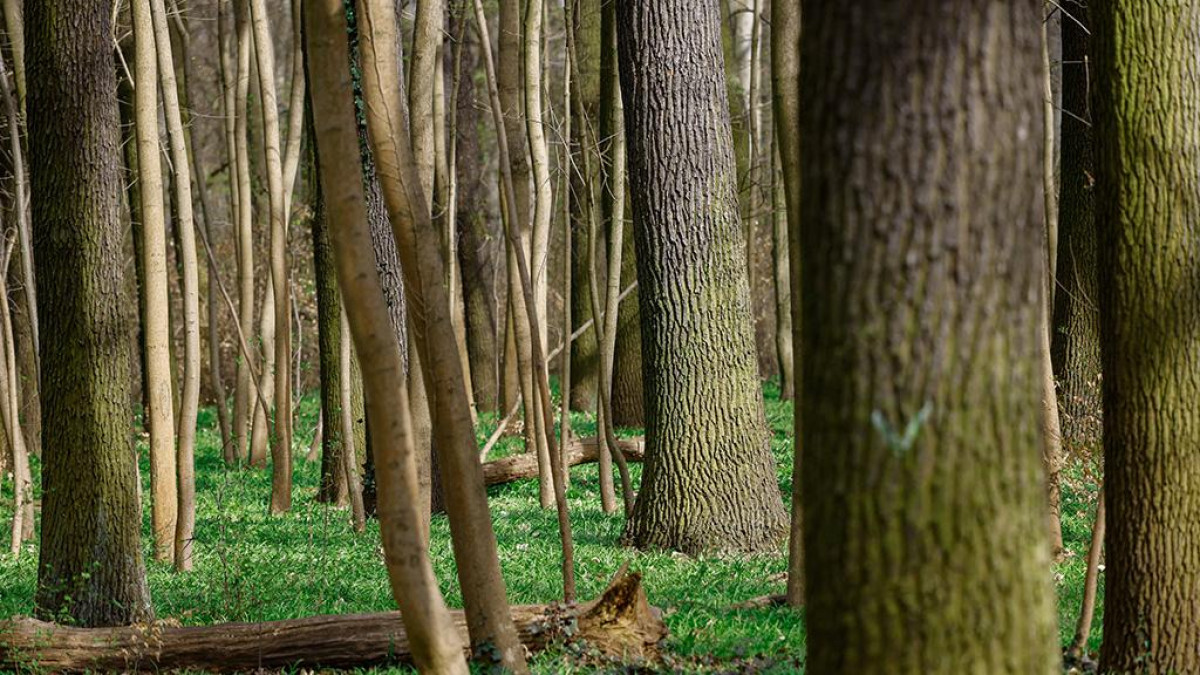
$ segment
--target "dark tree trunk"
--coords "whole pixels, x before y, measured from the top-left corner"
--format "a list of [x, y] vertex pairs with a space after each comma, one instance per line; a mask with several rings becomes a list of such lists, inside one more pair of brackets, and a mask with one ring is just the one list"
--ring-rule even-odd
[[1102, 673], [1200, 673], [1200, 575], [1196, 564], [1200, 556], [1200, 462], [1200, 341], [1200, 297], [1195, 294], [1200, 273], [1200, 142], [1195, 130], [1200, 96], [1200, 7], [1193, 3], [1096, 3], [1090, 5], [1096, 76], [1093, 89], [1096, 153], [1096, 221], [1099, 226], [1099, 287], [1104, 415], [1105, 496], [1108, 513]]
[[[1060, 190], [1056, 284], [1051, 355], [1058, 392], [1061, 431], [1064, 451], [1076, 457], [1098, 457], [1102, 432], [1102, 409], [1098, 295], [1097, 234], [1094, 216], [1094, 190], [1095, 178], [1089, 73], [1093, 72], [1087, 29], [1074, 21], [1062, 22], [1063, 67], [1063, 108], [1069, 113], [1062, 116]], [[1087, 26], [1089, 10], [1086, 4], [1071, 8], [1072, 16]]]
[[736, 176], [721, 47], [721, 18], [717, 0], [699, 3], [676, 0], [631, 0], [618, 4], [620, 78], [624, 101], [633, 217], [639, 224], [636, 234], [646, 413], [646, 458], [641, 491], [624, 537], [639, 548], [679, 550], [685, 552], [774, 549], [786, 530], [786, 520], [770, 450], [756, 360], [745, 251], [736, 190]]
[[457, 228], [460, 238], [458, 256], [462, 279], [468, 352], [474, 398], [478, 411], [507, 413], [499, 409], [499, 385], [497, 363], [498, 324], [496, 295], [497, 261], [499, 234], [487, 205], [487, 181], [491, 178], [485, 168], [479, 137], [480, 112], [487, 104], [486, 100], [477, 101], [474, 76], [479, 64], [479, 40], [471, 30], [459, 31], [460, 22], [469, 20], [469, 11], [452, 16], [452, 35], [463, 34], [463, 40], [457, 109], [456, 159], [458, 178]]
[[40, 324], [47, 338], [41, 353], [45, 440], [43, 460], [43, 514], [36, 607], [40, 617], [60, 620], [67, 616], [80, 626], [120, 625], [148, 619], [152, 613], [142, 556], [135, 456], [128, 428], [130, 355], [122, 303], [124, 292], [123, 232], [120, 207], [122, 181], [117, 87], [112, 48], [111, 4], [92, 0], [49, 0], [26, 5], [29, 77], [39, 85], [30, 89], [27, 118], [31, 165], [34, 248]]
[[[638, 293], [636, 289], [619, 304], [619, 309], [612, 383], [612, 407], [614, 424], [623, 427], [645, 427], [645, 422], [642, 377], [642, 352]], [[634, 225], [631, 221], [626, 223], [627, 231], [623, 241], [621, 286], [622, 292], [637, 280], [635, 242]]]
[[838, 3], [805, 2], [800, 55], [801, 238], [803, 303], [802, 440], [809, 669], [812, 673], [1006, 673], [1060, 673], [1040, 454], [1042, 270], [1045, 260], [1040, 162], [1041, 78], [1039, 0], [924, 0], [917, 2], [852, 0]]
[[[574, 82], [571, 123], [573, 154], [577, 162], [591, 162], [593, 176], [598, 173], [599, 162], [596, 145], [598, 138], [598, 116], [600, 96], [600, 52], [601, 0], [573, 0], [575, 5], [573, 10], [577, 72], [573, 73]], [[597, 204], [592, 198], [597, 187], [585, 185], [583, 166], [576, 166], [571, 173], [570, 187], [572, 227], [571, 246], [572, 274], [571, 313], [573, 332], [593, 318], [593, 306], [589, 278], [592, 272], [589, 262], [589, 221]], [[594, 412], [597, 408], [599, 353], [595, 329], [588, 329], [570, 345], [571, 373], [570, 410]], [[597, 267], [603, 275], [603, 247], [597, 247]], [[603, 280], [597, 279], [596, 288], [604, 288]], [[590, 155], [586, 160], [583, 153]]]

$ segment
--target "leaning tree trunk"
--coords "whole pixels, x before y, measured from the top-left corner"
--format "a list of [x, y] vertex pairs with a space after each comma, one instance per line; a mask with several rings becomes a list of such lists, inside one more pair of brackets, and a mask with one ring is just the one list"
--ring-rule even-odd
[[1040, 169], [1040, 0], [923, 0], [919, 3], [854, 1], [804, 5], [799, 77], [803, 311], [802, 440], [809, 670], [824, 673], [1054, 673], [1059, 671], [1040, 450], [1042, 271], [1045, 260]]
[[1200, 416], [1200, 298], [1193, 293], [1200, 269], [1200, 138], [1194, 129], [1200, 110], [1200, 7], [1191, 3], [1138, 3], [1135, 9], [1112, 1], [1092, 4], [1092, 33], [1096, 66], [1093, 94], [1096, 152], [1096, 196], [1104, 415], [1105, 496], [1108, 514], [1102, 671], [1109, 673], [1200, 673], [1200, 575], [1196, 566], [1200, 550], [1200, 500], [1196, 497], [1200, 481], [1200, 427], [1193, 422]]
[[119, 625], [144, 620], [152, 615], [141, 549], [136, 460], [128, 430], [130, 356], [123, 316], [124, 264], [120, 201], [122, 181], [116, 78], [112, 57], [111, 3], [88, 0], [50, 0], [29, 4], [26, 21], [30, 78], [40, 84], [29, 93], [28, 118], [36, 275], [39, 294], [39, 323], [48, 339], [41, 350], [44, 432], [42, 525], [36, 606], [43, 619], [62, 619], [66, 614], [79, 626]]
[[1084, 6], [1071, 8], [1072, 16], [1084, 25], [1068, 20], [1063, 22], [1063, 108], [1061, 140], [1062, 147], [1056, 277], [1051, 355], [1058, 393], [1063, 451], [1074, 457], [1099, 457], [1102, 431], [1101, 373], [1099, 331], [1097, 248], [1097, 226], [1094, 216], [1095, 177], [1091, 107], [1089, 98], [1094, 65], [1089, 60], [1088, 7]]
[[646, 412], [646, 458], [640, 495], [624, 537], [639, 548], [668, 548], [690, 553], [713, 550], [761, 550], [774, 548], [787, 526], [770, 450], [756, 360], [745, 252], [736, 191], [736, 177], [721, 48], [721, 16], [715, 0], [700, 4], [678, 0], [636, 0], [618, 5], [620, 80], [625, 102], [625, 127], [629, 148], [629, 177], [636, 233]]

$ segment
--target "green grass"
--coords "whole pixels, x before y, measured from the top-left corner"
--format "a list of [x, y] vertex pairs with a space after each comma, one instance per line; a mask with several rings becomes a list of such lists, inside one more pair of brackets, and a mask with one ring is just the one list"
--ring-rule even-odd
[[[363, 535], [352, 533], [346, 511], [315, 503], [320, 463], [302, 460], [317, 414], [317, 400], [311, 395], [302, 399], [297, 429], [297, 451], [293, 511], [282, 517], [268, 517], [270, 470], [227, 470], [222, 462], [214, 410], [202, 410], [197, 458], [198, 501], [195, 572], [177, 575], [166, 565], [152, 561], [149, 537], [143, 540], [156, 616], [192, 625], [229, 621], [259, 621], [319, 614], [376, 611], [394, 609], [387, 582], [377, 526], [372, 523]], [[579, 594], [583, 599], [595, 596], [624, 561], [643, 574], [650, 603], [663, 609], [670, 632], [668, 650], [678, 666], [689, 670], [728, 669], [733, 661], [761, 657], [757, 672], [795, 672], [805, 646], [803, 612], [785, 608], [731, 610], [732, 605], [754, 597], [784, 591], [785, 549], [763, 555], [691, 558], [663, 553], [643, 553], [617, 546], [624, 517], [603, 513], [599, 506], [597, 472], [594, 465], [574, 468], [568, 497], [574, 530]], [[512, 603], [541, 603], [560, 598], [558, 529], [554, 511], [539, 509], [536, 480], [493, 487], [489, 494], [502, 568]], [[1074, 556], [1055, 568], [1063, 644], [1072, 637], [1080, 596], [1096, 486], [1075, 480], [1064, 495], [1064, 536]], [[31, 614], [36, 575], [36, 547], [30, 543], [18, 560], [0, 552], [0, 617]], [[781, 491], [788, 500], [791, 477], [791, 403], [778, 400], [778, 389], [768, 382], [765, 392]], [[461, 607], [445, 516], [433, 519], [431, 556], [448, 603]], [[535, 669], [550, 673], [582, 672], [569, 653], [553, 652], [535, 658]], [[572, 421], [577, 433], [594, 434], [594, 418], [577, 414]], [[520, 440], [510, 437], [493, 450], [493, 458], [519, 450]], [[12, 501], [0, 502], [0, 523], [8, 523]], [[494, 416], [480, 421], [481, 440], [494, 428]], [[144, 438], [139, 438], [143, 459], [143, 491], [148, 491]], [[1099, 646], [1099, 612], [1091, 646]], [[633, 465], [634, 480], [640, 476], [640, 466]], [[3, 495], [11, 495], [11, 485], [5, 483]], [[149, 532], [148, 511], [142, 532]]]

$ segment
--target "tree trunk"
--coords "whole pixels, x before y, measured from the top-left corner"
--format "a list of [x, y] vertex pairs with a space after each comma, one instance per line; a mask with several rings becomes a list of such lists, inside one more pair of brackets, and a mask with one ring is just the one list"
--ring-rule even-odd
[[[232, 0], [235, 12], [237, 64], [233, 110], [226, 113], [233, 118], [234, 148], [237, 152], [229, 158], [236, 185], [234, 212], [238, 291], [238, 321], [244, 331], [252, 331], [254, 323], [255, 279], [252, 224], [254, 208], [251, 181], [248, 130], [250, 74], [252, 41], [247, 0]], [[234, 408], [234, 457], [253, 463], [251, 455], [251, 419], [255, 406], [257, 383], [253, 381], [251, 374], [255, 369], [256, 350], [252, 350], [237, 360]]]
[[[497, 343], [498, 337], [496, 291], [493, 283], [496, 276], [496, 248], [493, 242], [497, 237], [492, 214], [488, 211], [485, 185], [486, 175], [482, 161], [479, 132], [481, 102], [476, 100], [475, 74], [479, 64], [479, 44], [474, 32], [454, 30], [454, 34], [463, 34], [463, 40], [456, 114], [458, 118], [455, 140], [457, 160], [457, 225], [460, 242], [457, 249], [461, 272], [468, 350], [475, 403], [479, 411], [499, 413], [499, 384], [497, 368]], [[454, 16], [454, 23], [470, 21], [463, 9], [463, 16]]]
[[[455, 631], [427, 553], [428, 542], [421, 528], [412, 527], [426, 509], [418, 500], [416, 467], [406, 391], [402, 386], [404, 366], [396, 328], [385, 299], [380, 276], [366, 273], [376, 256], [369, 224], [362, 181], [345, 179], [357, 176], [363, 167], [358, 147], [359, 130], [355, 115], [350, 47], [347, 35], [346, 8], [341, 0], [314, 0], [308, 3], [305, 22], [313, 85], [313, 118], [319, 146], [317, 161], [323, 194], [326, 198], [339, 282], [347, 302], [346, 315], [362, 363], [366, 403], [372, 414], [371, 431], [380, 479], [378, 513], [387, 569], [393, 597], [401, 610], [406, 632], [411, 635], [414, 660], [423, 673], [467, 673], [461, 640]], [[373, 49], [363, 53], [363, 62], [395, 70], [394, 52], [377, 60]], [[354, 13], [362, 20], [361, 4]]]
[[640, 494], [624, 538], [640, 548], [668, 548], [690, 553], [715, 550], [750, 551], [774, 548], [787, 525], [775, 475], [756, 362], [744, 242], [738, 212], [736, 179], [721, 50], [720, 14], [716, 0], [697, 5], [680, 0], [624, 2], [618, 6], [621, 87], [624, 95], [633, 216], [637, 223], [637, 257], [645, 390], [647, 455]]
[[1084, 5], [1071, 8], [1071, 15], [1085, 26], [1070, 20], [1063, 21], [1063, 109], [1061, 140], [1062, 148], [1056, 276], [1057, 291], [1054, 295], [1054, 327], [1051, 350], [1055, 378], [1057, 382], [1063, 450], [1069, 455], [1079, 458], [1098, 458], [1102, 439], [1102, 397], [1099, 331], [1097, 248], [1097, 225], [1094, 218], [1095, 172], [1093, 154], [1093, 130], [1090, 98], [1094, 65], [1090, 62], [1089, 9]]
[[405, 287], [414, 315], [416, 345], [428, 367], [423, 371], [433, 413], [435, 444], [437, 448], [460, 583], [473, 646], [491, 644], [501, 666], [522, 673], [528, 669], [507, 606], [494, 532], [488, 511], [473, 424], [448, 305], [443, 263], [438, 250], [437, 234], [421, 188], [404, 121], [407, 113], [401, 92], [402, 76], [395, 56], [398, 43], [395, 11], [381, 0], [362, 0], [355, 6], [361, 29], [359, 34], [363, 63], [375, 65], [362, 69], [364, 98], [370, 139], [404, 275]]
[[1105, 495], [1108, 515], [1102, 672], [1162, 674], [1200, 672], [1200, 579], [1195, 562], [1200, 554], [1200, 501], [1196, 497], [1200, 478], [1200, 427], [1193, 423], [1200, 415], [1200, 345], [1195, 338], [1200, 312], [1200, 299], [1193, 294], [1200, 262], [1200, 148], [1193, 130], [1200, 101], [1200, 7], [1192, 4], [1140, 3], [1136, 9], [1110, 2], [1092, 4], [1092, 41], [1097, 73], [1092, 91], [1096, 168], [1095, 204], [1097, 225], [1104, 422]]
[[166, 229], [159, 141], [158, 92], [158, 70], [154, 31], [149, 3], [132, 4], [135, 48], [135, 78], [150, 85], [134, 89], [141, 227], [145, 306], [143, 325], [148, 408], [146, 414], [150, 438], [152, 505], [152, 522], [156, 559], [169, 562], [174, 560], [174, 538], [177, 516], [177, 468], [170, 346], [169, 299], [166, 244]]
[[[142, 628], [91, 630], [58, 626], [30, 619], [17, 619], [0, 623], [0, 667], [22, 669], [32, 662], [54, 671], [106, 670], [121, 671], [198, 670], [213, 672], [252, 671], [262, 669], [347, 669], [413, 663], [416, 645], [393, 612], [326, 616], [259, 623], [231, 623], [212, 626], [167, 627], [155, 625], [148, 635]], [[621, 577], [596, 601], [564, 608], [557, 605], [513, 606], [512, 610], [524, 648], [536, 653], [565, 641], [594, 649], [607, 658], [654, 663], [667, 630], [657, 609], [650, 607], [637, 574]], [[462, 611], [452, 612], [451, 634], [465, 639], [466, 620]]]
[[[636, 288], [632, 296], [619, 304], [613, 372], [611, 381], [612, 395], [613, 424], [619, 427], [643, 428], [645, 424], [642, 372], [643, 367], [638, 298]], [[623, 238], [623, 244], [620, 287], [624, 289], [635, 283], [637, 279], [634, 221], [629, 221], [626, 225], [627, 231]]]
[[1099, 494], [1088, 552], [1082, 601], [1074, 637], [1064, 655], [1065, 666], [1071, 666], [1073, 662], [1078, 662], [1085, 656], [1094, 618], [1099, 582], [1099, 577], [1106, 527], [1105, 517], [1104, 494], [1102, 489]]
[[803, 277], [803, 480], [809, 668], [812, 672], [915, 674], [978, 672], [1051, 675], [1059, 670], [1041, 462], [1039, 331], [1042, 325], [1045, 252], [1040, 167], [1040, 0], [926, 0], [917, 3], [856, 1], [805, 5], [799, 76]]
[[39, 324], [49, 336], [41, 351], [44, 432], [42, 525], [36, 605], [39, 616], [52, 620], [69, 616], [79, 626], [121, 625], [148, 619], [152, 614], [141, 549], [136, 462], [128, 427], [130, 357], [123, 311], [124, 273], [120, 204], [122, 181], [116, 78], [112, 57], [111, 3], [88, 0], [54, 0], [30, 3], [26, 17], [30, 78], [38, 83], [27, 99], [36, 276], [40, 295]]

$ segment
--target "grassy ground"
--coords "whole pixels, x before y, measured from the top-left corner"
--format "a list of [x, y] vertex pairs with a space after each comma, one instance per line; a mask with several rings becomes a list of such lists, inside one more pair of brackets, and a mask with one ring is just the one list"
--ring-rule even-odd
[[[296, 458], [294, 511], [283, 517], [267, 517], [270, 471], [227, 470], [221, 460], [214, 412], [202, 411], [197, 459], [198, 501], [195, 572], [180, 576], [161, 563], [147, 563], [157, 617], [177, 619], [185, 624], [282, 619], [325, 613], [365, 612], [392, 609], [377, 526], [358, 536], [349, 528], [347, 512], [315, 503], [319, 465]], [[796, 672], [805, 647], [803, 612], [784, 608], [732, 610], [731, 605], [761, 595], [784, 591], [785, 550], [763, 555], [692, 558], [660, 553], [642, 553], [615, 546], [624, 518], [600, 511], [596, 467], [576, 467], [568, 496], [573, 521], [580, 597], [593, 598], [623, 561], [642, 572], [651, 603], [663, 609], [670, 630], [669, 651], [679, 668], [722, 670], [756, 668], [755, 672]], [[555, 512], [538, 508], [536, 480], [491, 488], [490, 501], [510, 600], [515, 603], [549, 602], [560, 598], [559, 553]], [[1064, 536], [1072, 556], [1054, 570], [1063, 643], [1071, 638], [1080, 597], [1096, 487], [1079, 479], [1065, 493]], [[19, 560], [0, 552], [0, 617], [31, 613], [36, 574], [36, 547], [28, 544]], [[777, 389], [768, 383], [765, 392], [780, 486], [785, 497], [790, 494], [791, 402], [779, 401]], [[461, 606], [445, 517], [433, 518], [431, 556], [450, 605]], [[549, 653], [538, 657], [534, 666], [543, 673], [581, 672], [567, 653]], [[308, 441], [315, 423], [317, 401], [310, 395], [303, 400], [296, 438]], [[0, 509], [0, 524], [11, 516], [11, 485], [5, 483]], [[595, 421], [582, 415], [575, 418], [576, 433], [593, 434]], [[495, 456], [514, 451], [515, 439], [502, 443]], [[485, 437], [495, 423], [487, 419], [479, 431]], [[1099, 611], [1092, 646], [1099, 646]], [[151, 560], [149, 538], [144, 538], [147, 560]], [[635, 481], [641, 467], [633, 466]]]

